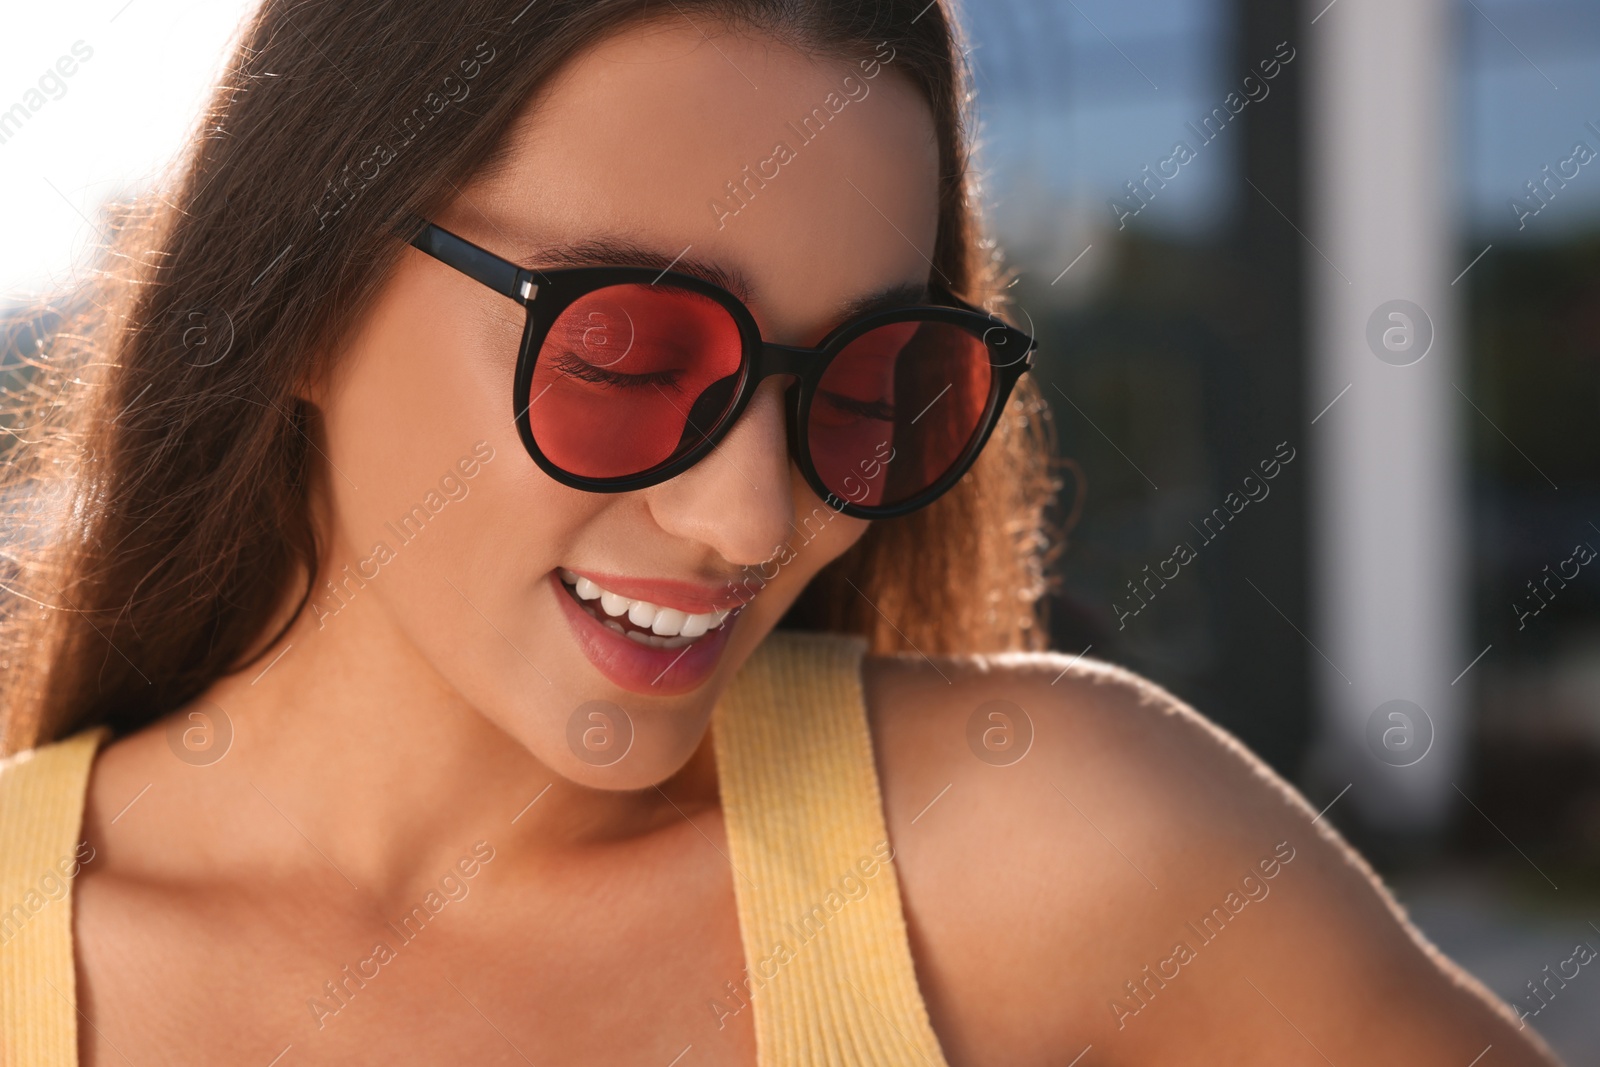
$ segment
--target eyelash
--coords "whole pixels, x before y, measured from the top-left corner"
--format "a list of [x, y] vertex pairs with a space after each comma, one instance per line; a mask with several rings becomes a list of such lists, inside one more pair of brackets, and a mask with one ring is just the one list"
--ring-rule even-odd
[[639, 389], [654, 385], [664, 385], [677, 392], [679, 372], [674, 370], [659, 371], [638, 375], [619, 374], [594, 365], [569, 351], [554, 359], [554, 368], [572, 377], [603, 386], [626, 389]]
[[842, 411], [868, 419], [892, 422], [896, 419], [894, 405], [879, 401], [864, 401], [827, 391], [821, 391], [818, 398], [825, 398], [835, 407]]

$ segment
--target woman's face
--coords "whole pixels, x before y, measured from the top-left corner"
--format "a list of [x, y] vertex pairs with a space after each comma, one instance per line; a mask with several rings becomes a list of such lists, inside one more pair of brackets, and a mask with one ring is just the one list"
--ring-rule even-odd
[[[700, 745], [718, 694], [811, 578], [862, 536], [868, 523], [836, 514], [815, 495], [789, 461], [782, 399], [791, 378], [768, 378], [725, 440], [690, 471], [643, 491], [594, 495], [553, 482], [524, 451], [512, 419], [511, 385], [524, 318], [521, 306], [409, 247], [341, 360], [335, 380], [312, 397], [323, 412], [328, 462], [326, 574], [310, 605], [320, 632], [346, 626], [350, 640], [403, 648], [422, 688], [466, 701], [562, 776], [601, 788], [639, 788], [671, 776]], [[767, 341], [812, 346], [840, 321], [842, 307], [867, 295], [928, 280], [937, 224], [937, 154], [932, 113], [883, 46], [873, 64], [809, 60], [767, 39], [716, 34], [703, 19], [626, 28], [570, 62], [511, 129], [508, 164], [469, 183], [432, 221], [506, 258], [531, 266], [573, 265], [543, 250], [605, 240], [626, 241], [678, 266], [706, 263], [748, 282], [747, 302]], [[620, 598], [705, 616], [726, 603], [742, 608], [699, 638], [641, 643], [595, 617]], [[789, 150], [772, 178], [778, 145]]]

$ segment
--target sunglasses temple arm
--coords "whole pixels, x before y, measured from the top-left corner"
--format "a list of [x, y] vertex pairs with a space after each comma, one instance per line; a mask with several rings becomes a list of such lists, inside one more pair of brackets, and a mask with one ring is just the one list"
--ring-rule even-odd
[[983, 315], [998, 324], [1005, 326], [1016, 333], [1019, 338], [1025, 338], [1030, 352], [1037, 348], [1037, 340], [1030, 335], [1016, 327], [1010, 325], [993, 313], [965, 299], [948, 287], [944, 287], [944, 294], [949, 300], [951, 305], [976, 314]]
[[538, 288], [534, 273], [483, 249], [434, 224], [416, 220], [413, 225], [400, 233], [415, 247], [501, 294], [525, 304], [532, 300]]

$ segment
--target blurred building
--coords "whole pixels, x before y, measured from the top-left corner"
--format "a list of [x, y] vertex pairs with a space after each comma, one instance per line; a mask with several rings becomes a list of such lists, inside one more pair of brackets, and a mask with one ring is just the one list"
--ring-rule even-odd
[[[1041, 337], [1041, 378], [1056, 419], [1069, 487], [1062, 519], [1082, 491], [1053, 609], [1056, 647], [1120, 661], [1154, 678], [1236, 734], [1292, 781], [1387, 872], [1439, 875], [1465, 863], [1510, 885], [1520, 922], [1555, 922], [1523, 938], [1486, 902], [1417, 900], [1457, 942], [1445, 944], [1510, 1000], [1538, 969], [1531, 945], [1597, 936], [1568, 912], [1594, 896], [1600, 841], [1600, 555], [1600, 384], [1600, 6], [1567, 0], [1422, 0], [1404, 5], [1250, 0], [968, 0], [993, 221], [1020, 276], [1012, 292]], [[1580, 1020], [1560, 1048], [1576, 1064], [1600, 1036]], [[1594, 1019], [1599, 990], [1565, 1013]]]

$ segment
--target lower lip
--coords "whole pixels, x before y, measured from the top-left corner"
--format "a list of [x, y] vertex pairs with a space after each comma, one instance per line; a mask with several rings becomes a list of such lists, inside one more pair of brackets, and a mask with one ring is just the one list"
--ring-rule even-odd
[[737, 614], [692, 644], [678, 648], [660, 649], [643, 645], [606, 627], [578, 604], [556, 572], [552, 571], [549, 579], [557, 600], [568, 620], [579, 648], [599, 672], [618, 687], [634, 693], [660, 695], [676, 695], [692, 691], [704, 683], [714, 671], [737, 619]]

